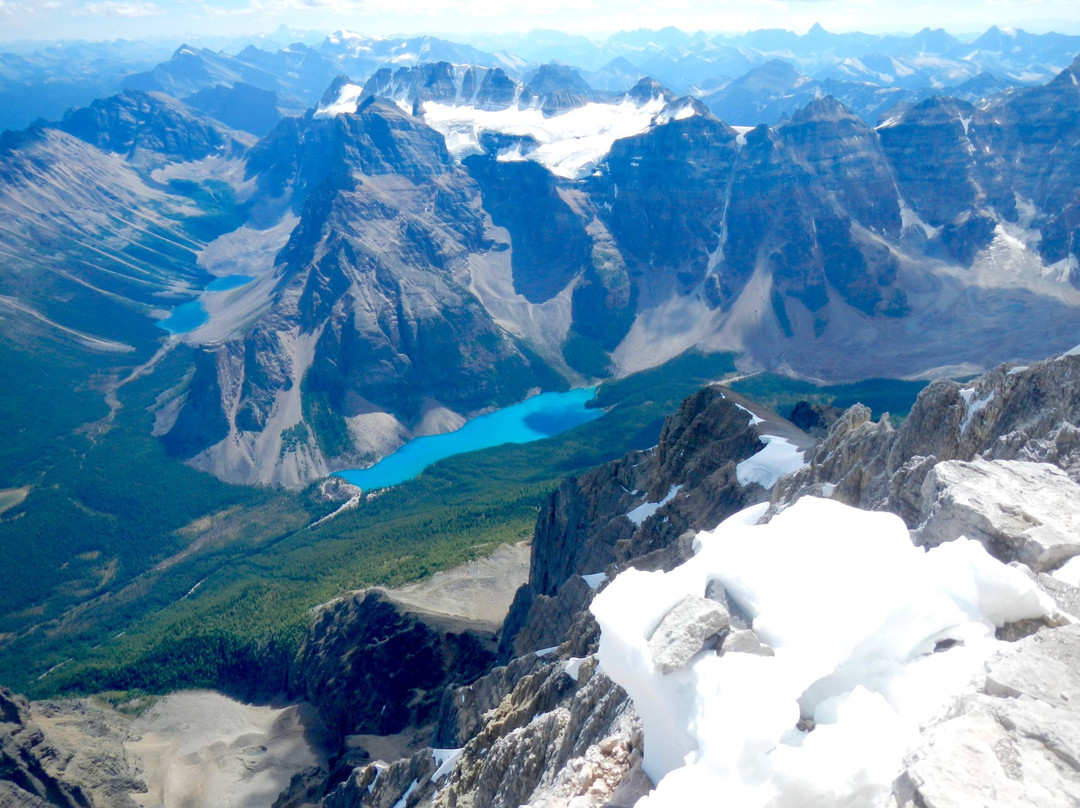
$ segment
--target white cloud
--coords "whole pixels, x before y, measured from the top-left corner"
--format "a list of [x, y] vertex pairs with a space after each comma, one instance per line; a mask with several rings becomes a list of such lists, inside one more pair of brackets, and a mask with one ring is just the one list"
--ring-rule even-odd
[[148, 17], [162, 15], [167, 13], [154, 4], [140, 0], [102, 0], [98, 2], [90, 2], [85, 4], [80, 8], [73, 10], [73, 14], [88, 16]]

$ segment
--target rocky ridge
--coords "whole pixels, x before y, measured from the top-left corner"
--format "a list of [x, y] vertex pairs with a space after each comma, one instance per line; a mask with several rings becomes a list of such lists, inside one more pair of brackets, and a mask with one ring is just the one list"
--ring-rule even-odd
[[[432, 747], [381, 771], [359, 768], [324, 800], [334, 806], [447, 805], [528, 805], [629, 806], [652, 787], [640, 770], [641, 727], [627, 698], [594, 664], [598, 628], [588, 611], [594, 570], [611, 574], [624, 567], [670, 569], [690, 552], [684, 528], [709, 523], [768, 493], [720, 483], [740, 455], [730, 444], [745, 426], [731, 411], [743, 416], [713, 388], [693, 396], [664, 428], [668, 444], [565, 483], [538, 520], [531, 575], [505, 623], [500, 668], [447, 695]], [[955, 504], [946, 509], [940, 492], [931, 499], [943, 515], [931, 520], [954, 528], [946, 541], [962, 533], [984, 540], [988, 518], [997, 534], [985, 543], [992, 554], [1025, 568], [1068, 614], [1080, 607], [1080, 590], [1045, 572], [1080, 552], [1075, 532], [1051, 523], [1038, 496], [1053, 497], [1057, 520], [1075, 518], [1071, 453], [1053, 449], [1078, 416], [1069, 379], [1080, 370], [1080, 357], [1068, 356], [1022, 368], [1004, 366], [964, 386], [943, 380], [928, 387], [900, 429], [868, 420], [865, 408], [856, 405], [839, 420], [802, 470], [780, 481], [770, 496], [773, 512], [807, 493], [907, 515], [914, 542], [928, 542], [915, 497], [943, 486]], [[1080, 780], [1073, 744], [1080, 634], [1066, 616], [1047, 623], [1006, 627], [998, 636], [1018, 641], [988, 664], [985, 679], [926, 732], [898, 775], [893, 795], [898, 806], [957, 805], [1071, 804]], [[657, 641], [659, 657], [677, 665], [680, 643], [732, 652], [770, 653], [721, 591], [713, 605], [684, 604], [696, 617], [671, 630], [672, 642]], [[995, 488], [975, 485], [983, 499], [968, 505], [950, 473], [999, 463], [1036, 467], [1065, 488], [1040, 489], [1041, 477], [1021, 477], [1035, 498], [1000, 500]], [[651, 484], [648, 500], [659, 499], [676, 479], [685, 486], [636, 529], [626, 510], [632, 485]], [[1040, 537], [1067, 532], [1053, 561], [1020, 562], [1033, 528]], [[999, 390], [998, 399], [971, 415], [962, 390]], [[730, 492], [729, 510], [704, 514], [699, 508], [707, 493]], [[976, 449], [996, 446], [1040, 460], [977, 459]], [[998, 503], [1005, 520], [986, 515]], [[679, 452], [694, 447], [686, 467]]]

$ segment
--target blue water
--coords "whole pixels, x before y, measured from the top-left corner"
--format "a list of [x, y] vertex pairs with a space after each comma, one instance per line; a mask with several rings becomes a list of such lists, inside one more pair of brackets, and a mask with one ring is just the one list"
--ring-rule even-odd
[[188, 332], [208, 322], [209, 317], [200, 300], [194, 300], [175, 307], [167, 318], [157, 322], [157, 325], [174, 335]]
[[254, 276], [236, 275], [217, 278], [205, 287], [205, 291], [211, 292], [226, 291], [238, 288], [245, 285], [254, 280]]
[[459, 454], [508, 443], [526, 443], [553, 436], [579, 425], [597, 419], [606, 413], [602, 408], [586, 408], [586, 403], [594, 398], [596, 387], [575, 389], [564, 393], [543, 393], [518, 404], [473, 419], [456, 431], [440, 435], [420, 437], [406, 443], [397, 452], [382, 459], [370, 468], [340, 471], [335, 474], [365, 490], [389, 487], [411, 479], [435, 462]]
[[[207, 323], [209, 316], [199, 298], [176, 306], [167, 317], [156, 324], [173, 335], [186, 333]], [[253, 276], [236, 275], [217, 278], [205, 287], [204, 292], [220, 292], [235, 289], [245, 285], [253, 280]]]

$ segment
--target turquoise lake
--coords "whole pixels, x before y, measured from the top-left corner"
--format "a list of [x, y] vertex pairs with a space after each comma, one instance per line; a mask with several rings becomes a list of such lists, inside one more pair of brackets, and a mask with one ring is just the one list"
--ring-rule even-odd
[[557, 435], [579, 425], [603, 417], [604, 409], [585, 407], [595, 396], [596, 387], [577, 389], [562, 393], [542, 393], [518, 404], [472, 419], [455, 432], [416, 438], [405, 444], [393, 454], [382, 459], [370, 468], [338, 471], [336, 475], [365, 490], [389, 487], [411, 479], [435, 462], [459, 454], [509, 443], [526, 443]]
[[[156, 324], [173, 335], [186, 333], [207, 323], [209, 316], [199, 298], [176, 306], [167, 318], [160, 320]], [[250, 276], [237, 275], [222, 277], [214, 280], [205, 287], [204, 292], [220, 292], [235, 289], [245, 285], [254, 279]]]

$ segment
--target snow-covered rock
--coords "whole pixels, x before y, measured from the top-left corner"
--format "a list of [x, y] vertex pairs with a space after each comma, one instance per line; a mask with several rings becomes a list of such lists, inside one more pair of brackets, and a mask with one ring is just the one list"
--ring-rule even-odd
[[[738, 806], [878, 805], [888, 797], [906, 751], [918, 741], [921, 727], [946, 711], [1004, 642], [994, 638], [995, 628], [1055, 612], [1054, 605], [1027, 576], [991, 558], [977, 542], [960, 539], [926, 552], [912, 545], [903, 522], [894, 515], [862, 511], [828, 500], [804, 498], [762, 526], [754, 524], [766, 511], [758, 505], [725, 521], [714, 532], [698, 534], [698, 555], [669, 573], [625, 571], [601, 592], [590, 607], [602, 629], [598, 654], [602, 669], [627, 690], [644, 722], [644, 770], [658, 785], [644, 804], [652, 807], [701, 804], [716, 793]], [[711, 579], [720, 579], [729, 593], [753, 618], [755, 630], [775, 648], [775, 656], [703, 654], [674, 673], [657, 666], [650, 638], [656, 624], [663, 628]]]
[[716, 601], [693, 595], [687, 595], [666, 613], [649, 640], [648, 644], [653, 663], [662, 673], [667, 674], [683, 668], [730, 624], [730, 618], [726, 608]]

